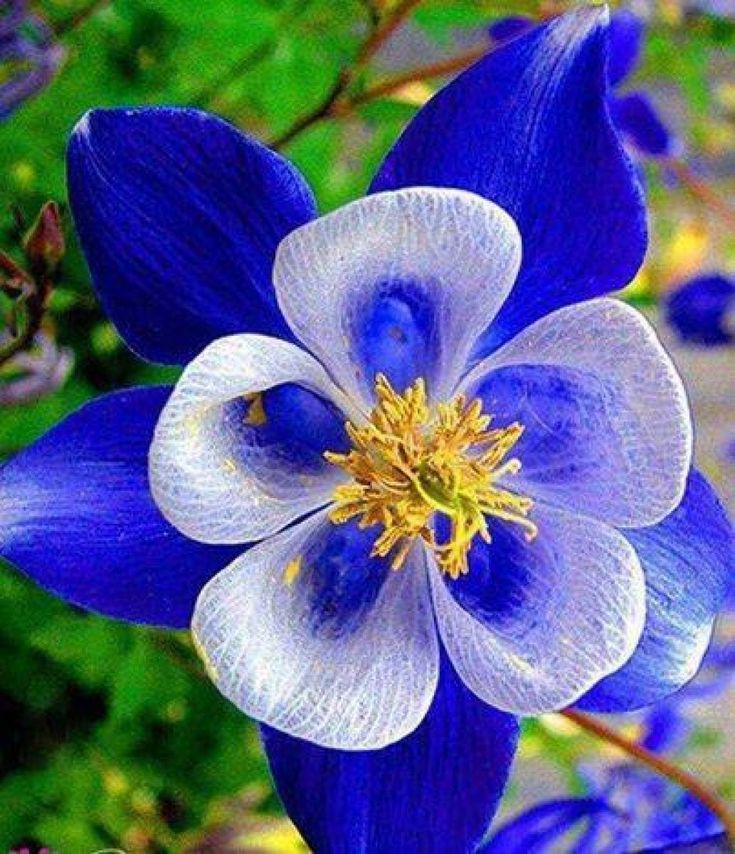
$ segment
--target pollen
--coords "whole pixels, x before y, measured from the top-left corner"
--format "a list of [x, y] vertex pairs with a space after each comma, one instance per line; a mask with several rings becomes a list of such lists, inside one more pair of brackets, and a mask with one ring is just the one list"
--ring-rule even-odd
[[[330, 518], [337, 525], [358, 517], [360, 528], [382, 526], [372, 549], [372, 556], [390, 557], [393, 569], [401, 569], [416, 538], [421, 538], [433, 550], [441, 571], [455, 579], [468, 572], [468, 554], [475, 536], [490, 544], [489, 516], [520, 526], [529, 542], [537, 536], [537, 527], [528, 517], [533, 505], [532, 500], [507, 488], [506, 479], [520, 472], [521, 461], [510, 455], [525, 429], [518, 421], [501, 428], [491, 428], [492, 416], [483, 412], [481, 400], [468, 401], [463, 394], [430, 410], [424, 380], [418, 379], [400, 395], [382, 374], [376, 377], [376, 405], [365, 425], [345, 425], [352, 447], [348, 454], [325, 452], [326, 459], [350, 475], [351, 481], [336, 488]], [[449, 534], [445, 541], [436, 540], [436, 515], [443, 515], [449, 521]]]

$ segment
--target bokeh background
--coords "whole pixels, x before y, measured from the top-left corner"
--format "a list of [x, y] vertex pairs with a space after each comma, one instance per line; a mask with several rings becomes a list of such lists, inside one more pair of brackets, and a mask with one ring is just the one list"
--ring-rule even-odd
[[[141, 363], [125, 348], [94, 297], [65, 204], [64, 155], [68, 134], [82, 113], [92, 106], [167, 103], [193, 105], [215, 111], [265, 141], [276, 141], [310, 179], [324, 212], [361, 195], [382, 155], [408, 119], [450, 74], [492, 46], [490, 23], [512, 13], [541, 19], [573, 4], [557, 3], [432, 0], [416, 3], [393, 34], [361, 68], [354, 67], [362, 45], [392, 4], [386, 0], [55, 0], [24, 4], [0, 0], [0, 249], [25, 266], [24, 237], [46, 200], [59, 201], [67, 246], [34, 344], [0, 366], [0, 456], [6, 459], [82, 403], [108, 389], [174, 380], [177, 372]], [[0, 850], [88, 852], [111, 848], [127, 851], [305, 851], [274, 796], [254, 727], [212, 689], [185, 635], [115, 623], [62, 604], [8, 566], [0, 572]], [[735, 0], [664, 0], [624, 5], [648, 24], [642, 60], [625, 87], [647, 92], [672, 136], [665, 155], [630, 148], [645, 180], [651, 213], [651, 248], [644, 270], [623, 296], [641, 305], [657, 325], [683, 371], [699, 419], [698, 460], [733, 506], [735, 502], [735, 299], [724, 305], [717, 321], [727, 333], [711, 344], [691, 340], [667, 320], [669, 296], [694, 276], [713, 272], [728, 279], [735, 266]], [[713, 657], [696, 690], [667, 711], [680, 729], [674, 739], [669, 721], [663, 750], [735, 803], [735, 744], [732, 631], [724, 618]], [[549, 798], [587, 793], [627, 760], [558, 717], [527, 724], [503, 817]], [[316, 116], [343, 69], [353, 67], [350, 89], [320, 117]], [[14, 294], [0, 295], [1, 348], [11, 339]], [[660, 723], [639, 715], [617, 722], [633, 738], [644, 737]]]

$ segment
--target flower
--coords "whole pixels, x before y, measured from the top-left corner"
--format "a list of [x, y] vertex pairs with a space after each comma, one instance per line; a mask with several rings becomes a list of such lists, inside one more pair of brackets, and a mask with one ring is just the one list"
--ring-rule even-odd
[[187, 109], [95, 110], [78, 125], [69, 147], [69, 201], [101, 302], [133, 350], [153, 361], [187, 365], [176, 388], [131, 389], [96, 399], [9, 463], [0, 474], [0, 552], [61, 597], [115, 617], [174, 627], [191, 625], [210, 674], [222, 692], [259, 721], [278, 792], [309, 845], [316, 850], [473, 850], [485, 832], [504, 788], [518, 733], [517, 717], [576, 703], [587, 709], [624, 710], [671, 694], [694, 674], [704, 652], [731, 570], [732, 531], [710, 487], [691, 467], [691, 425], [681, 383], [651, 329], [634, 310], [604, 296], [632, 279], [646, 245], [642, 193], [605, 109], [606, 10], [578, 9], [492, 53], [431, 100], [413, 120], [381, 165], [367, 197], [319, 219], [307, 183], [287, 161], [213, 116]]
[[25, 0], [3, 0], [0, 16], [0, 66], [3, 70], [0, 85], [0, 120], [7, 118], [25, 101], [48, 85], [63, 60], [65, 52], [54, 40], [52, 31], [39, 16], [27, 12]]
[[534, 806], [498, 828], [486, 845], [481, 848], [482, 854], [523, 854], [530, 851], [541, 853], [562, 850], [616, 854], [645, 850], [673, 850], [670, 846], [690, 844], [711, 839], [723, 840], [724, 846], [706, 850], [729, 851], [719, 820], [703, 805], [687, 792], [645, 770], [629, 764], [619, 764], [600, 771], [598, 778], [591, 786], [594, 794], [588, 797], [551, 800]]
[[[611, 17], [609, 33], [610, 43], [608, 67], [608, 77], [610, 88], [608, 104], [615, 125], [626, 141], [636, 153], [653, 158], [668, 157], [678, 154], [681, 147], [680, 143], [668, 128], [648, 94], [642, 91], [630, 91], [619, 95], [618, 90], [635, 70], [640, 60], [645, 30], [645, 22], [631, 10], [622, 9], [615, 12]], [[530, 30], [536, 23], [533, 19], [523, 16], [511, 16], [496, 20], [489, 26], [489, 33], [495, 43], [503, 44]]]
[[[607, 764], [600, 763], [583, 765], [578, 769], [587, 789], [587, 796], [555, 799], [537, 804], [500, 826], [481, 850], [483, 854], [517, 854], [529, 851], [539, 852], [565, 850], [619, 854], [642, 850], [670, 850], [671, 846], [696, 843], [723, 833], [719, 819], [690, 793], [643, 767], [624, 761]], [[657, 708], [649, 715], [642, 743], [649, 751], [679, 750], [688, 735], [688, 729], [680, 727], [681, 719], [669, 709]]]
[[664, 307], [667, 322], [681, 341], [690, 344], [714, 345], [732, 344], [735, 340], [735, 282], [723, 275], [715, 273], [696, 277], [684, 283], [666, 296]]

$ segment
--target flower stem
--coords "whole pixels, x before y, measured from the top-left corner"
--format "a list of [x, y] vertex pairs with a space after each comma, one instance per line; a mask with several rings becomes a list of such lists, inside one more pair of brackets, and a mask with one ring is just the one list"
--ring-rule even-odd
[[677, 158], [667, 158], [663, 162], [687, 191], [716, 215], [727, 227], [735, 235], [735, 209], [710, 186], [699, 178], [685, 161]]
[[628, 739], [596, 718], [580, 712], [569, 709], [559, 713], [572, 721], [581, 729], [617, 747], [642, 764], [685, 789], [690, 793], [720, 819], [730, 843], [735, 842], [735, 817], [717, 794], [688, 772], [639, 744]]

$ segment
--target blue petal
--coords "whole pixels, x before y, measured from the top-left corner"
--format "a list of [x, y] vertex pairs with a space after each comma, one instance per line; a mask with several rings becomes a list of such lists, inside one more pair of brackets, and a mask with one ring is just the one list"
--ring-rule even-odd
[[662, 120], [648, 95], [641, 92], [633, 92], [623, 96], [610, 98], [610, 110], [616, 126], [622, 135], [643, 154], [653, 157], [660, 157], [672, 155], [675, 145], [674, 138]]
[[616, 290], [629, 282], [640, 266], [646, 247], [645, 211], [640, 186], [611, 123], [606, 104], [606, 10], [585, 7], [533, 31], [492, 52], [434, 97], [416, 116], [386, 158], [372, 185], [372, 192], [416, 185], [455, 187], [477, 192], [505, 208], [517, 221], [523, 242], [524, 263], [513, 291], [477, 349], [476, 357], [485, 355], [534, 320], [560, 306]]
[[162, 387], [122, 391], [102, 397], [83, 407], [0, 469], [0, 555], [10, 560], [38, 583], [72, 603], [116, 618], [177, 628], [188, 626], [196, 597], [207, 580], [243, 551], [243, 547], [210, 547], [186, 539], [164, 521], [148, 493], [147, 456], [155, 424], [170, 390]]
[[662, 522], [649, 528], [625, 531], [625, 535], [637, 552], [645, 573], [647, 589], [647, 621], [641, 641], [634, 655], [624, 667], [601, 681], [578, 702], [580, 708], [602, 712], [622, 712], [642, 707], [663, 699], [679, 689], [694, 676], [707, 647], [715, 618], [735, 578], [735, 540], [732, 527], [723, 508], [706, 480], [698, 472], [692, 472], [681, 505]]
[[727, 344], [735, 341], [735, 328], [729, 321], [730, 316], [735, 316], [735, 282], [719, 274], [714, 274], [694, 278], [679, 287], [667, 297], [665, 304], [666, 321], [672, 326], [680, 340], [698, 344], [712, 345]]
[[327, 535], [316, 536], [303, 548], [301, 569], [294, 585], [298, 594], [308, 602], [305, 614], [313, 634], [334, 639], [347, 636], [357, 630], [375, 603], [390, 570], [388, 560], [370, 555], [376, 536], [375, 530], [362, 530], [354, 520], [337, 526], [329, 526]]
[[[455, 580], [442, 580], [437, 573], [431, 575], [434, 607], [441, 636], [454, 665], [466, 685], [488, 703], [513, 713], [533, 715], [565, 708], [582, 696], [605, 675], [616, 672], [635, 650], [645, 622], [645, 584], [642, 570], [631, 546], [615, 529], [585, 516], [564, 512], [538, 502], [531, 513], [540, 535], [530, 544], [517, 527], [488, 517], [491, 544], [476, 538], [468, 556], [469, 572]], [[445, 533], [439, 528], [436, 539], [443, 543]]]
[[143, 357], [163, 363], [186, 363], [213, 339], [235, 332], [259, 332], [287, 338], [291, 335], [277, 307], [270, 277], [275, 251], [283, 236], [315, 216], [315, 202], [301, 175], [288, 162], [219, 119], [191, 109], [145, 108], [91, 112], [81, 120], [71, 139], [68, 155], [70, 199], [74, 218], [93, 279], [105, 309], [131, 347]]
[[[619, 338], [621, 349], [612, 349], [613, 338], [606, 333], [614, 327], [611, 313], [599, 312], [597, 320], [607, 326], [588, 338], [598, 350], [578, 355], [577, 364], [523, 364], [521, 355], [516, 363], [489, 370], [472, 389], [471, 396], [482, 399], [484, 412], [492, 413], [498, 426], [518, 421], [525, 429], [513, 452], [523, 464], [519, 473], [505, 484], [530, 497], [622, 527], [640, 527], [658, 522], [679, 503], [690, 464], [689, 429], [683, 430], [681, 420], [689, 418], [682, 388], [678, 409], [672, 409], [674, 369], [647, 328], [640, 327], [634, 344], [633, 329], [625, 325]], [[577, 346], [581, 319], [571, 326], [570, 342]], [[525, 352], [542, 360], [540, 345], [531, 342]], [[606, 344], [616, 356], [606, 364], [602, 363]], [[620, 359], [620, 352], [636, 353], [635, 357]], [[561, 339], [560, 326], [554, 325], [552, 333]], [[642, 410], [640, 401], [645, 399], [648, 405]], [[666, 435], [674, 440], [669, 446]]]
[[639, 60], [645, 31], [645, 24], [639, 16], [627, 9], [621, 9], [611, 16], [609, 35], [608, 79], [611, 86], [616, 86], [634, 70]]
[[386, 561], [370, 557], [375, 538], [354, 524], [333, 525], [326, 509], [257, 544], [210, 581], [199, 595], [191, 627], [211, 676], [220, 691], [248, 715], [289, 735], [329, 748], [344, 750], [376, 750], [399, 741], [419, 727], [433, 702], [439, 677], [439, 645], [431, 605], [422, 548], [412, 550], [402, 571], [390, 572]]
[[558, 845], [566, 840], [567, 834], [582, 827], [602, 814], [612, 813], [611, 808], [600, 798], [570, 798], [550, 801], [540, 804], [528, 810], [501, 826], [481, 849], [482, 854], [540, 854], [554, 850], [559, 850]]
[[309, 845], [321, 854], [366, 854], [399, 851], [403, 854], [463, 854], [474, 849], [487, 830], [505, 786], [519, 731], [516, 719], [481, 703], [462, 684], [444, 657], [439, 687], [433, 704], [422, 724], [410, 735], [394, 745], [378, 751], [343, 751], [324, 749], [263, 726], [263, 740], [278, 791], [289, 814]]

